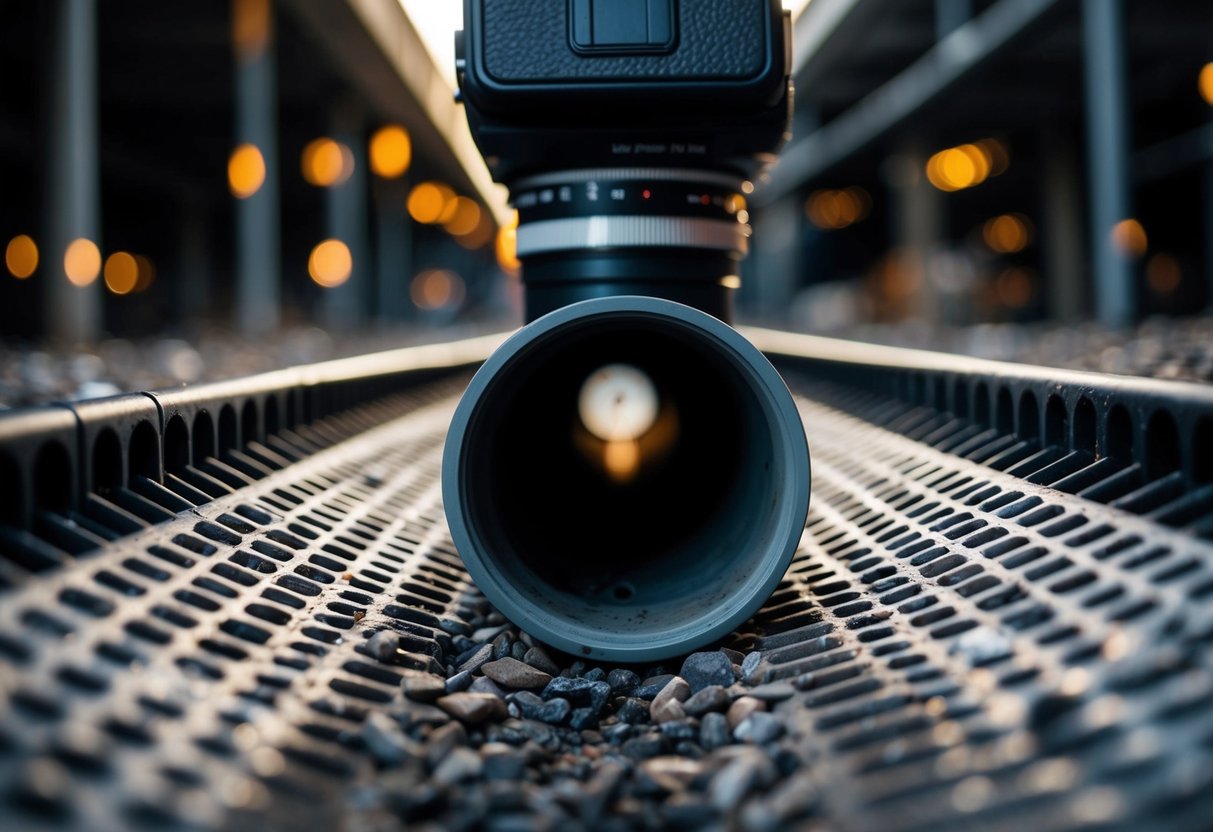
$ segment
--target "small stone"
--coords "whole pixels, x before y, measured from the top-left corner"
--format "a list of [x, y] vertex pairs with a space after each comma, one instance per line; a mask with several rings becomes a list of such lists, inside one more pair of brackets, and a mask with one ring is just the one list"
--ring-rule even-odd
[[610, 697], [610, 687], [606, 682], [559, 676], [552, 679], [545, 687], [542, 694], [543, 698], [548, 699], [558, 696], [569, 700], [572, 704], [589, 707], [593, 710], [595, 714], [599, 713]]
[[606, 741], [612, 744], [617, 744], [624, 741], [632, 732], [633, 726], [626, 723], [619, 723], [612, 725], [603, 727], [601, 731]]
[[606, 677], [606, 673], [601, 667], [595, 667], [585, 672], [581, 678], [591, 681], [601, 681]]
[[547, 673], [552, 676], [557, 676], [560, 672], [560, 668], [547, 654], [544, 650], [539, 647], [530, 647], [523, 656], [523, 661], [529, 665], [542, 671]]
[[689, 740], [681, 740], [676, 743], [674, 751], [678, 755], [689, 759], [696, 760], [702, 759], [706, 753], [700, 745], [693, 741]]
[[675, 756], [664, 755], [654, 757], [641, 763], [640, 768], [646, 775], [664, 788], [667, 792], [676, 792], [685, 789], [695, 777], [699, 775], [702, 769], [702, 764]]
[[424, 671], [414, 670], [404, 670], [402, 674], [402, 689], [405, 696], [415, 701], [422, 702], [433, 702], [447, 692], [446, 683], [441, 677]]
[[426, 760], [432, 770], [455, 748], [466, 745], [468, 741], [466, 729], [459, 722], [450, 722], [433, 730], [426, 739]]
[[676, 741], [697, 738], [699, 725], [698, 720], [686, 717], [679, 719], [666, 721], [659, 725], [659, 731], [663, 736]]
[[492, 781], [515, 781], [522, 780], [526, 773], [526, 758], [522, 753], [507, 745], [496, 743], [491, 743], [481, 747], [480, 751], [483, 762], [483, 774], [486, 779]]
[[664, 700], [655, 700], [650, 708], [650, 715], [653, 722], [659, 724], [685, 719], [686, 715], [681, 703], [675, 699], [668, 699]]
[[621, 747], [621, 751], [626, 756], [637, 761], [655, 757], [663, 751], [663, 742], [659, 736], [651, 734], [630, 739], [624, 742]]
[[735, 681], [732, 661], [722, 651], [694, 653], [687, 657], [682, 666], [680, 675], [690, 686], [692, 693], [696, 693], [706, 687], [713, 685], [730, 686]]
[[727, 718], [730, 729], [735, 729], [743, 721], [755, 712], [765, 710], [766, 706], [763, 701], [747, 696], [743, 696], [734, 701], [727, 711]]
[[482, 759], [475, 751], [465, 747], [459, 747], [452, 750], [434, 771], [432, 778], [435, 783], [444, 786], [449, 786], [478, 777], [482, 770]]
[[467, 690], [473, 682], [472, 674], [468, 671], [463, 671], [453, 675], [445, 681], [445, 692], [448, 694]]
[[382, 630], [372, 635], [366, 642], [365, 646], [366, 652], [378, 660], [385, 663], [395, 663], [396, 656], [400, 642], [400, 638], [398, 634], [389, 630]]
[[586, 729], [597, 723], [596, 714], [591, 708], [585, 707], [574, 709], [569, 719], [570, 728], [580, 731]]
[[[685, 715], [680, 703], [687, 700], [691, 694], [691, 690], [687, 682], [680, 677], [672, 677], [669, 681], [653, 699], [650, 706], [650, 715], [654, 722], [666, 721], [679, 718]], [[677, 709], [668, 707], [670, 703], [676, 703]]]
[[731, 734], [727, 719], [723, 714], [713, 712], [704, 715], [700, 725], [700, 743], [705, 750], [711, 751], [728, 745], [731, 741]]
[[505, 703], [499, 698], [491, 694], [481, 693], [462, 692], [447, 695], [437, 700], [437, 705], [462, 722], [473, 724], [504, 719], [507, 715]]
[[458, 666], [457, 670], [460, 672], [474, 673], [492, 659], [493, 648], [491, 644], [485, 644], [476, 650]]
[[778, 739], [784, 732], [784, 726], [775, 715], [764, 712], [755, 712], [745, 719], [734, 729], [733, 734], [737, 740], [761, 745]]
[[535, 714], [535, 718], [550, 724], [558, 724], [563, 722], [569, 715], [572, 709], [571, 705], [568, 700], [561, 698], [554, 698], [543, 705]]
[[371, 711], [362, 725], [361, 737], [368, 751], [379, 763], [390, 766], [398, 765], [409, 759], [421, 757], [424, 752], [419, 744], [405, 736], [396, 722], [386, 714], [380, 711]]
[[719, 818], [719, 810], [704, 801], [700, 796], [685, 792], [680, 792], [673, 795], [661, 805], [661, 828], [682, 829], [697, 829], [705, 827], [714, 828], [719, 825], [714, 823]]
[[499, 623], [492, 626], [483, 627], [473, 632], [471, 636], [472, 641], [485, 643], [490, 642], [505, 630], [508, 629], [509, 624]]
[[476, 677], [467, 690], [471, 692], [491, 694], [503, 700], [507, 693], [491, 679], [487, 677]]
[[525, 657], [529, 649], [527, 645], [519, 639], [511, 645], [510, 655], [511, 657], [521, 661], [525, 661]]
[[753, 651], [746, 655], [741, 664], [742, 678], [748, 684], [753, 683], [755, 673], [763, 659], [762, 653], [758, 651]]
[[683, 703], [683, 707], [686, 713], [693, 716], [699, 716], [708, 712], [720, 712], [726, 710], [733, 700], [727, 690], [719, 685], [711, 685], [696, 693]]
[[496, 661], [509, 656], [512, 640], [508, 632], [503, 632], [496, 637], [491, 643], [492, 649], [492, 660]]
[[633, 671], [621, 668], [618, 668], [611, 671], [607, 674], [606, 681], [610, 686], [612, 693], [628, 693], [640, 684], [640, 677]]
[[714, 775], [708, 785], [708, 799], [711, 805], [722, 811], [730, 811], [739, 806], [742, 800], [761, 779], [761, 754], [747, 754], [734, 757]]
[[400, 709], [392, 714], [407, 729], [411, 729], [416, 726], [447, 724], [450, 720], [450, 716], [444, 711], [434, 705], [405, 699], [401, 704]]
[[645, 679], [637, 686], [632, 695], [642, 699], [649, 700], [653, 699], [674, 677], [672, 674], [659, 674]]
[[535, 719], [545, 704], [544, 700], [535, 693], [527, 691], [520, 691], [509, 695], [507, 700], [510, 706], [518, 711], [518, 716], [527, 719]]
[[748, 696], [770, 703], [782, 701], [792, 697], [796, 691], [791, 683], [779, 681], [767, 683], [751, 688], [746, 692]]
[[485, 663], [481, 668], [483, 674], [505, 688], [514, 689], [526, 689], [530, 690], [541, 689], [548, 685], [553, 679], [552, 675], [525, 663], [508, 657]]
[[649, 710], [649, 703], [637, 698], [627, 698], [617, 710], [615, 715], [620, 721], [632, 724], [641, 724], [649, 721], [650, 717]]
[[582, 789], [576, 804], [580, 818], [586, 826], [595, 828], [607, 807], [613, 803], [617, 792], [626, 772], [623, 766], [616, 762], [603, 762]]

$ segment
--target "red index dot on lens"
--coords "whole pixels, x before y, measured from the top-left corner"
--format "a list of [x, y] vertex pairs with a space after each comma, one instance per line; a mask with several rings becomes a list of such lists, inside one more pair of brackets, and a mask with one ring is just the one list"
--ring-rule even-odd
[[651, 199], [651, 191], [648, 189], [644, 189], [642, 192], [642, 198], [646, 200]]
[[710, 195], [705, 194], [700, 197], [700, 203], [705, 206], [710, 204]]

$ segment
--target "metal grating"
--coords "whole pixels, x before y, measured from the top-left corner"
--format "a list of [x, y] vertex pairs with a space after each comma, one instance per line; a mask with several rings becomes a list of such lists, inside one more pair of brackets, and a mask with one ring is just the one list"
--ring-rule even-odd
[[[725, 644], [745, 654], [748, 682], [781, 686], [773, 711], [787, 730], [785, 776], [728, 816], [740, 828], [771, 829], [797, 825], [850, 829], [1205, 828], [1213, 812], [1213, 675], [1206, 646], [1213, 635], [1213, 551], [1200, 534], [1211, 518], [1199, 503], [1177, 523], [1171, 506], [1138, 512], [1045, 485], [1049, 443], [1040, 441], [1002, 471], [988, 463], [1024, 438], [992, 428], [973, 431], [972, 420], [923, 403], [830, 382], [788, 367], [814, 454], [813, 503], [801, 550], [771, 602]], [[405, 668], [447, 673], [492, 612], [464, 574], [443, 523], [437, 480], [442, 438], [461, 383], [457, 379], [408, 393], [315, 427], [331, 446], [154, 525], [146, 525], [0, 595], [0, 818], [7, 828], [330, 828], [385, 821], [373, 795], [391, 791], [394, 773], [376, 765], [376, 737], [385, 714], [418, 728], [429, 717], [400, 694]], [[708, 826], [722, 817], [671, 813], [668, 795], [629, 768], [625, 826], [662, 826], [676, 816]], [[439, 825], [471, 828], [458, 807], [505, 799], [483, 785], [398, 787], [428, 796], [430, 818]], [[567, 747], [532, 763], [534, 799], [574, 824], [594, 825], [550, 771]], [[581, 743], [570, 765], [577, 788], [589, 793], [627, 732]], [[509, 803], [518, 829], [540, 817]], [[400, 637], [387, 651], [373, 635], [381, 630]], [[1190, 505], [1199, 484], [1171, 496]], [[1142, 475], [1138, 490], [1167, 477]]]

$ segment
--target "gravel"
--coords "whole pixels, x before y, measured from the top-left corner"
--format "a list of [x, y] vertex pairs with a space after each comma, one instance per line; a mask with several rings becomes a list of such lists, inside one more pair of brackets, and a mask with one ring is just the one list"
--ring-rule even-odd
[[445, 675], [400, 667], [399, 636], [388, 631], [370, 635], [364, 652], [402, 676], [399, 699], [367, 714], [357, 737], [378, 771], [370, 786], [362, 782], [350, 803], [351, 827], [375, 828], [370, 819], [389, 816], [402, 826], [438, 829], [536, 830], [587, 829], [721, 829], [774, 830], [802, 825], [818, 804], [815, 790], [778, 710], [797, 690], [787, 682], [765, 682], [751, 671], [767, 668], [759, 652], [701, 651], [667, 666], [617, 667], [592, 665], [538, 645], [483, 604], [468, 620], [443, 620], [438, 627], [440, 648], [431, 665]]
[[692, 693], [697, 693], [707, 687], [714, 685], [729, 686], [735, 681], [733, 663], [728, 655], [720, 651], [694, 653], [687, 657], [682, 666], [680, 675], [689, 685]]

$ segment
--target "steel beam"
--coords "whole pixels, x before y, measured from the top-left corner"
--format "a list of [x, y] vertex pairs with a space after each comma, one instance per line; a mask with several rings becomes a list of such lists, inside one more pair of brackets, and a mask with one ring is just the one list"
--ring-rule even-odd
[[791, 145], [753, 195], [753, 203], [758, 206], [768, 204], [864, 149], [939, 97], [979, 66], [990, 60], [1041, 20], [1047, 12], [1061, 5], [1061, 0], [999, 0], [982, 14], [959, 27], [905, 70], [826, 125]]
[[1125, 72], [1124, 10], [1122, 0], [1084, 0], [1082, 10], [1085, 92], [1087, 116], [1087, 142], [1091, 260], [1093, 264], [1097, 318], [1107, 326], [1125, 326], [1136, 317], [1136, 294], [1131, 261], [1112, 235], [1117, 223], [1131, 217], [1128, 120], [1128, 91]]
[[68, 343], [92, 342], [100, 335], [102, 321], [102, 283], [98, 274], [86, 285], [76, 285], [68, 280], [64, 260], [69, 244], [81, 237], [100, 247], [100, 207], [98, 153], [96, 8], [94, 0], [61, 0], [56, 5], [53, 35], [52, 104], [49, 133], [48, 209], [44, 275], [47, 283], [46, 308], [48, 333], [55, 340]]

